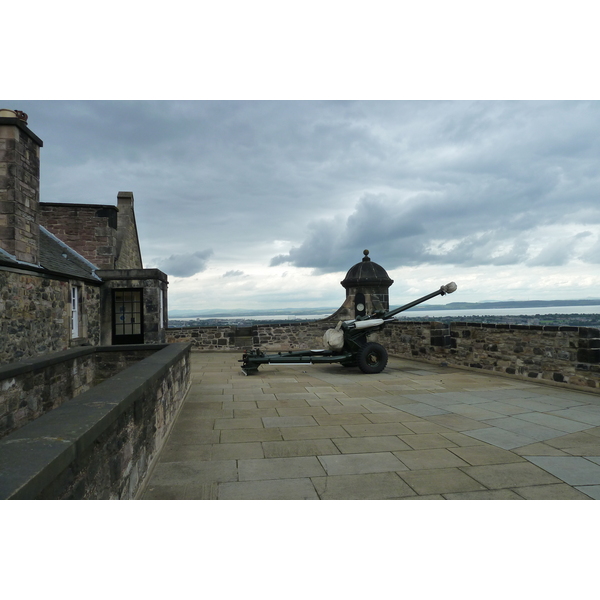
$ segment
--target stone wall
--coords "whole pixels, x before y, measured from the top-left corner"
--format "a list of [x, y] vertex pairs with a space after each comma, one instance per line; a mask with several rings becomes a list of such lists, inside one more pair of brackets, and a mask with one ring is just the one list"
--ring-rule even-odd
[[329, 327], [336, 326], [330, 322], [318, 321], [313, 322], [286, 324], [259, 324], [251, 327], [221, 326], [170, 328], [166, 330], [166, 338], [168, 343], [184, 342], [191, 343], [194, 350], [240, 350], [250, 347], [259, 347], [266, 350], [287, 350], [307, 348], [322, 348], [322, 335]]
[[15, 118], [0, 118], [0, 247], [23, 262], [37, 264], [39, 257], [39, 233], [38, 220], [40, 155], [41, 140], [27, 128], [22, 120]]
[[[0, 364], [6, 364], [20, 360], [66, 349], [71, 344], [70, 281], [22, 272], [0, 270]], [[76, 282], [82, 289], [83, 302], [80, 311], [82, 318], [81, 336], [76, 342], [97, 345], [100, 339], [99, 319], [100, 299], [98, 286]]]
[[168, 281], [166, 274], [157, 269], [129, 269], [127, 270], [97, 270], [97, 274], [104, 282], [101, 291], [101, 309], [102, 313], [100, 319], [102, 333], [101, 340], [102, 345], [112, 345], [113, 318], [112, 293], [114, 289], [128, 289], [143, 290], [143, 327], [144, 343], [155, 344], [165, 343], [165, 327], [167, 308], [166, 302]]
[[315, 322], [259, 325], [255, 326], [254, 345], [264, 350], [286, 350], [319, 349], [323, 348], [323, 335], [328, 328], [335, 327], [335, 323], [327, 321], [317, 321]]
[[117, 197], [118, 205], [117, 249], [116, 256], [115, 269], [142, 269], [143, 265], [139, 243], [134, 211], [134, 200], [132, 192], [119, 192]]
[[381, 341], [392, 354], [456, 366], [481, 369], [529, 380], [539, 380], [600, 390], [600, 330], [587, 327], [536, 326], [455, 322], [447, 325], [435, 322], [401, 322], [387, 325], [381, 333]]
[[[0, 348], [0, 365], [65, 349], [71, 344], [71, 326], [70, 281], [42, 276], [31, 273], [0, 270]], [[100, 308], [100, 293], [97, 286], [76, 281], [82, 290], [83, 301], [80, 310], [82, 320], [80, 330], [81, 336], [76, 342], [97, 345], [100, 340], [99, 312]]]
[[117, 207], [105, 205], [68, 204], [58, 203], [47, 203], [41, 202], [40, 206], [39, 223], [66, 244], [96, 266], [102, 269], [114, 269], [117, 241]]
[[190, 385], [189, 345], [166, 346], [148, 357], [0, 440], [0, 499], [133, 499], [143, 487], [154, 462], [164, 443]]
[[178, 328], [170, 328], [166, 330], [166, 339], [167, 343], [191, 343], [193, 350], [232, 350], [236, 349], [235, 343], [236, 331], [236, 326], [224, 326], [222, 327], [200, 327]]
[[157, 351], [157, 347], [140, 349], [139, 347], [114, 347], [104, 348], [82, 347], [49, 354], [43, 357], [25, 360], [0, 367], [0, 438], [22, 427], [89, 389]]
[[[457, 322], [450, 324], [431, 322], [398, 321], [387, 324], [381, 331], [369, 336], [369, 340], [381, 343], [392, 355], [461, 367], [482, 369], [509, 376], [600, 391], [600, 331], [594, 328], [582, 327], [538, 326], [468, 323]], [[318, 349], [323, 347], [322, 336], [327, 329], [336, 325], [334, 321], [325, 320], [306, 323], [256, 325], [252, 327], [252, 347], [272, 352], [305, 349]], [[167, 329], [167, 341], [184, 341], [192, 343], [195, 349], [210, 350], [236, 350], [241, 348], [236, 344], [236, 327], [225, 327]]]

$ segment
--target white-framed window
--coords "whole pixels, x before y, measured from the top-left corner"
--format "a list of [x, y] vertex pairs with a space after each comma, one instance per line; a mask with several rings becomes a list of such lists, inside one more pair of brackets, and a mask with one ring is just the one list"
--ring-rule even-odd
[[77, 286], [71, 286], [71, 326], [72, 324], [71, 337], [74, 338], [79, 337], [79, 314], [80, 310], [79, 301], [79, 290]]

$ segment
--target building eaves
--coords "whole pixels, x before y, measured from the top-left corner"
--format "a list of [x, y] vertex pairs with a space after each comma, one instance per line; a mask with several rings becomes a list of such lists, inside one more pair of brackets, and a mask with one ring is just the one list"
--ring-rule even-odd
[[4, 250], [5, 249], [0, 248], [0, 261], [5, 264], [8, 263], [12, 265], [17, 266], [33, 267], [40, 268], [40, 264], [36, 264], [23, 261], [19, 260], [13, 255]]

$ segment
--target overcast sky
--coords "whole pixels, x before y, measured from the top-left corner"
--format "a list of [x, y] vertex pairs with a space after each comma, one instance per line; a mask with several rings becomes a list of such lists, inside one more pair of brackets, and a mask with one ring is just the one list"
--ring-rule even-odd
[[41, 201], [115, 204], [118, 191], [133, 191], [144, 266], [157, 267], [169, 274], [170, 309], [305, 307], [340, 306], [346, 293], [339, 283], [366, 248], [395, 281], [390, 291], [391, 305], [399, 305], [454, 280], [459, 290], [447, 301], [462, 301], [600, 298], [600, 103], [565, 101], [130, 101], [10, 101], [7, 107], [28, 112], [30, 129], [44, 140], [41, 158]]

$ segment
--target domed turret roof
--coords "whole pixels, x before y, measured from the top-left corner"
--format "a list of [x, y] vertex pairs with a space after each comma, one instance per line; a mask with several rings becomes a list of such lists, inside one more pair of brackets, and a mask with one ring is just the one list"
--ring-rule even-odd
[[345, 278], [340, 284], [347, 289], [352, 287], [365, 286], [383, 286], [388, 287], [392, 285], [393, 281], [388, 275], [385, 269], [378, 264], [372, 261], [368, 255], [370, 250], [364, 250], [364, 257], [361, 262], [356, 264], [348, 270]]

